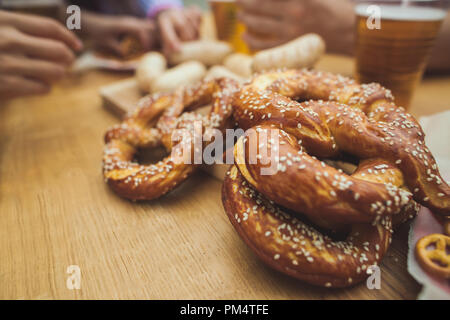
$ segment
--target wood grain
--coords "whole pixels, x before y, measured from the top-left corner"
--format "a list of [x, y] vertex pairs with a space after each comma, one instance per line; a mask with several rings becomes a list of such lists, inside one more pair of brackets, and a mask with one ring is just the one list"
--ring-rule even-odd
[[[116, 299], [120, 298], [153, 299], [216, 299], [411, 299], [416, 297], [420, 286], [406, 272], [407, 225], [398, 231], [382, 267], [382, 290], [368, 290], [364, 284], [348, 289], [334, 290], [316, 288], [291, 279], [271, 270], [258, 260], [236, 234], [223, 211], [220, 197], [221, 183], [200, 172], [176, 191], [159, 200], [145, 203], [134, 203], [123, 200], [114, 195], [103, 182], [101, 172], [102, 138], [107, 127], [118, 122], [117, 118], [102, 108], [98, 89], [103, 85], [125, 78], [129, 75], [94, 72], [67, 79], [46, 96], [19, 99], [0, 106], [0, 299]], [[450, 77], [426, 79], [419, 88], [411, 110], [417, 116], [449, 109], [450, 93]], [[320, 69], [352, 75], [352, 59], [328, 56], [319, 65]], [[73, 264], [78, 265], [82, 271], [81, 290], [67, 290], [66, 285], [66, 267]]]

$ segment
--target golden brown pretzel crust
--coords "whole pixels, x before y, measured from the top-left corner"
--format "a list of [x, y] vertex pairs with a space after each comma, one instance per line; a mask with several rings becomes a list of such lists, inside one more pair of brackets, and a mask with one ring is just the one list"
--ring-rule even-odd
[[[150, 148], [163, 144], [169, 152], [185, 143], [190, 144], [194, 141], [183, 139], [172, 146], [171, 136], [174, 128], [192, 130], [193, 120], [202, 120], [202, 130], [217, 128], [222, 129], [226, 124], [231, 114], [231, 97], [236, 87], [236, 83], [228, 79], [218, 79], [199, 83], [192, 87], [186, 87], [169, 94], [159, 94], [144, 98], [134, 112], [126, 117], [121, 124], [113, 127], [106, 133], [105, 138], [106, 145], [104, 150], [103, 163], [104, 178], [112, 189], [121, 196], [133, 200], [150, 200], [160, 197], [173, 189], [188, 178], [195, 171], [196, 166], [180, 159], [177, 152], [173, 152], [157, 164], [143, 165], [133, 162], [134, 156], [139, 148]], [[213, 103], [210, 115], [206, 117], [190, 113], [181, 114], [186, 110], [190, 111], [211, 102]], [[192, 157], [192, 154], [186, 156]]]
[[[415, 252], [417, 259], [422, 267], [429, 273], [438, 277], [446, 279], [450, 279], [450, 255], [447, 248], [450, 247], [450, 237], [440, 234], [430, 234], [418, 240], [416, 244]], [[431, 249], [427, 248], [433, 246], [435, 247]]]
[[[411, 199], [411, 194], [392, 183], [398, 181], [404, 182], [400, 172], [390, 164], [380, 161], [378, 165], [371, 166], [368, 171], [379, 175], [384, 183], [368, 181], [359, 175], [355, 177], [340, 172], [308, 154], [304, 148], [282, 130], [267, 126], [255, 126], [258, 134], [268, 135], [270, 130], [278, 134], [279, 150], [279, 158], [276, 162], [277, 171], [270, 175], [261, 175], [261, 169], [262, 165], [258, 159], [253, 165], [249, 158], [248, 145], [244, 137], [237, 142], [235, 149], [235, 157], [237, 166], [246, 179], [260, 192], [270, 199], [287, 208], [294, 210], [301, 208], [302, 212], [316, 223], [324, 227], [330, 227], [330, 225], [355, 223], [376, 223], [382, 216], [397, 214]], [[258, 155], [260, 147], [267, 148], [258, 138]], [[269, 143], [269, 149], [276, 147]]]
[[315, 285], [319, 285], [327, 287], [345, 287], [359, 282], [367, 277], [366, 271], [369, 266], [377, 265], [385, 253], [391, 240], [392, 231], [390, 218], [382, 218], [380, 222], [374, 226], [370, 224], [356, 224], [352, 226], [352, 230], [344, 241], [335, 241], [297, 218], [283, 211], [254, 189], [243, 177], [236, 166], [232, 166], [224, 181], [222, 194], [222, 198], [225, 210], [232, 224], [249, 247], [265, 262], [272, 267], [289, 275]]
[[[450, 215], [450, 189], [440, 176], [433, 157], [424, 144], [423, 132], [413, 117], [394, 105], [392, 96], [389, 91], [376, 84], [359, 85], [349, 79], [324, 73], [301, 70], [271, 72], [257, 76], [240, 90], [233, 101], [233, 114], [238, 126], [244, 129], [254, 128], [256, 133], [257, 159], [264, 159], [261, 150], [267, 149], [262, 138], [269, 129], [277, 135], [279, 143], [275, 144], [266, 139], [270, 151], [278, 147], [279, 157], [274, 159], [276, 171], [273, 175], [262, 175], [261, 169], [269, 166], [260, 161], [252, 162], [250, 158], [249, 134], [240, 138], [235, 146], [235, 163], [224, 183], [222, 197], [225, 210], [237, 231], [245, 241], [266, 263], [283, 272], [313, 284], [328, 286], [346, 286], [365, 279], [367, 267], [378, 263], [387, 249], [391, 234], [392, 220], [399, 224], [419, 211], [416, 201], [445, 216]], [[351, 226], [352, 231], [345, 241], [334, 241], [278, 208], [277, 204], [304, 216], [322, 228], [340, 230], [346, 226]], [[357, 170], [349, 175], [334, 169], [316, 158], [334, 158], [345, 153], [360, 159]], [[301, 103], [294, 100], [316, 99]]]
[[[415, 119], [401, 108], [397, 108], [392, 101], [392, 96], [389, 91], [376, 84], [360, 85], [347, 78], [326, 73], [303, 70], [289, 70], [268, 73], [257, 77], [236, 95], [233, 104], [234, 108], [233, 115], [239, 126], [244, 129], [263, 124], [277, 126], [297, 139], [310, 155], [323, 158], [336, 156], [341, 152], [349, 153], [361, 159], [382, 158], [400, 170], [405, 178], [405, 184], [412, 193], [414, 200], [429, 208], [434, 212], [444, 216], [450, 216], [450, 188], [440, 175], [433, 156], [425, 145], [423, 131]], [[314, 99], [319, 101], [297, 102], [292, 99]]]

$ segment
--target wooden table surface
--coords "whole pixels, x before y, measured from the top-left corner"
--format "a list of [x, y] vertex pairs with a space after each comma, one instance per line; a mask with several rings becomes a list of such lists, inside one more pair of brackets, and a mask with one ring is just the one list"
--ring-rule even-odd
[[[245, 245], [231, 226], [223, 210], [220, 198], [221, 182], [200, 172], [181, 187], [160, 200], [143, 203], [134, 203], [121, 199], [111, 192], [103, 181], [101, 173], [102, 139], [105, 129], [119, 121], [102, 108], [98, 90], [100, 86], [124, 78], [128, 75], [96, 71], [67, 79], [46, 96], [19, 99], [0, 106], [0, 299], [94, 299], [117, 298], [158, 299], [172, 298], [177, 299], [307, 299], [311, 298], [374, 299], [414, 299], [421, 287], [406, 272], [407, 226], [402, 227], [396, 234], [393, 244], [383, 262], [381, 290], [368, 290], [364, 284], [347, 289], [323, 289], [313, 287], [287, 277], [266, 267]], [[430, 114], [450, 108], [450, 77], [425, 79], [417, 91], [411, 111], [417, 116]], [[327, 55], [317, 68], [352, 75], [352, 59]], [[66, 286], [68, 265], [78, 265], [81, 270], [81, 290], [69, 290]]]

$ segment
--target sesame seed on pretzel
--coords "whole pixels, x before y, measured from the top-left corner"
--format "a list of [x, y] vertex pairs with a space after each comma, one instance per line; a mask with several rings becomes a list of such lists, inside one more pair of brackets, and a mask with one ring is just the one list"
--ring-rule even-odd
[[[223, 129], [231, 115], [231, 97], [236, 87], [235, 81], [227, 79], [218, 79], [209, 81], [203, 81], [191, 87], [184, 87], [172, 93], [161, 94], [145, 97], [139, 104], [138, 108], [128, 115], [121, 124], [113, 127], [106, 133], [103, 161], [103, 172], [105, 180], [118, 195], [133, 200], [149, 200], [157, 198], [172, 190], [190, 176], [196, 168], [192, 160], [192, 153], [180, 155], [187, 158], [180, 158], [179, 152], [184, 145], [192, 145], [194, 140], [190, 137], [184, 137], [176, 142], [172, 142], [172, 134], [175, 129], [183, 129], [192, 130], [194, 120], [202, 120], [202, 130]], [[143, 165], [134, 161], [135, 153], [141, 148], [153, 148], [162, 145], [171, 153], [157, 164]], [[211, 111], [208, 116], [204, 116], [185, 111], [192, 111], [201, 106], [212, 103]]]
[[[445, 216], [450, 215], [450, 188], [440, 176], [433, 157], [425, 145], [423, 132], [415, 119], [401, 108], [396, 107], [389, 91], [376, 84], [360, 85], [349, 79], [326, 73], [303, 70], [272, 71], [259, 75], [242, 87], [233, 100], [233, 116], [238, 126], [249, 131], [234, 145], [235, 163], [224, 182], [222, 197], [224, 208], [236, 230], [253, 251], [269, 265], [290, 275], [316, 285], [341, 287], [356, 283], [367, 277], [366, 268], [379, 263], [390, 242], [393, 222], [400, 223], [418, 212], [416, 201]], [[341, 157], [348, 154], [360, 161], [355, 172], [348, 174], [329, 166], [320, 159]], [[306, 219], [323, 229], [342, 230], [347, 226], [352, 230], [344, 240], [335, 240], [302, 221]], [[273, 167], [276, 171], [269, 175], [262, 174], [262, 168]], [[269, 130], [276, 135], [277, 139], [263, 139]], [[278, 155], [266, 163], [267, 150]], [[252, 150], [256, 151], [256, 162], [251, 159]]]
[[385, 253], [391, 240], [392, 228], [391, 220], [388, 216], [383, 218], [376, 225], [368, 224], [352, 224], [352, 230], [345, 240], [337, 241], [326, 235], [294, 215], [283, 210], [252, 187], [245, 179], [236, 166], [232, 166], [224, 181], [222, 195], [225, 210], [232, 224], [249, 247], [265, 262], [270, 266], [284, 273], [312, 284], [328, 287], [346, 287], [361, 281], [366, 277], [366, 268], [372, 265], [377, 265]]
[[[258, 125], [274, 125], [292, 136], [310, 155], [322, 158], [336, 157], [343, 152], [348, 153], [360, 159], [383, 158], [402, 172], [407, 186], [415, 201], [429, 208], [435, 213], [445, 216], [450, 216], [450, 188], [440, 175], [434, 158], [425, 144], [423, 131], [415, 119], [402, 108], [396, 107], [390, 92], [377, 84], [360, 85], [347, 78], [327, 73], [304, 70], [288, 70], [271, 72], [258, 76], [250, 83], [242, 87], [240, 92], [236, 94], [233, 104], [233, 115], [239, 126], [245, 130]], [[316, 101], [297, 102], [297, 100], [313, 99]]]

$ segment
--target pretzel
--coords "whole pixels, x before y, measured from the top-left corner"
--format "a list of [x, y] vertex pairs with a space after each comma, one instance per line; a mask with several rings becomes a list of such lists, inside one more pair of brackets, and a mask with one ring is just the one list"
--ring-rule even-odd
[[[450, 213], [449, 188], [439, 174], [433, 157], [424, 144], [422, 130], [413, 117], [394, 105], [391, 92], [376, 84], [360, 85], [347, 78], [326, 73], [303, 70], [272, 71], [258, 76], [238, 92], [233, 100], [233, 115], [239, 127], [256, 131], [257, 161], [250, 160], [250, 138], [248, 134], [240, 138], [235, 146], [235, 163], [224, 182], [222, 197], [225, 210], [236, 230], [255, 253], [273, 268], [313, 284], [328, 287], [344, 287], [362, 281], [367, 275], [365, 270], [371, 265], [378, 265], [391, 242], [392, 221], [401, 222], [418, 212], [416, 201], [445, 216]], [[319, 159], [340, 157], [344, 152], [360, 160], [357, 170], [350, 175], [332, 168]], [[299, 214], [321, 228], [338, 231], [351, 229], [345, 240], [335, 241], [321, 231], [301, 221]], [[279, 155], [269, 163], [277, 169], [273, 175], [261, 175], [261, 169], [268, 166], [261, 155], [264, 148], [273, 151], [278, 149]], [[263, 140], [269, 129], [276, 134], [279, 144], [274, 144], [270, 139]], [[315, 99], [300, 103], [295, 100]], [[278, 205], [290, 210], [283, 212]]]
[[[432, 234], [421, 238], [416, 244], [416, 256], [420, 264], [425, 270], [431, 274], [441, 278], [450, 279], [450, 256], [447, 252], [448, 248], [450, 248], [450, 237], [440, 234]], [[430, 246], [434, 246], [434, 248], [430, 250], [428, 249]]]
[[[266, 197], [259, 192], [246, 180], [237, 167], [233, 166], [227, 175], [223, 187], [222, 200], [230, 221], [247, 244], [261, 259], [274, 268], [289, 275], [316, 285], [328, 287], [343, 287], [358, 283], [367, 277], [367, 267], [374, 265], [378, 265], [386, 252], [390, 243], [393, 230], [392, 220], [390, 216], [382, 217], [376, 225], [360, 223], [352, 225], [350, 232], [344, 241], [335, 241], [330, 237], [304, 222], [297, 216], [282, 210]], [[393, 176], [387, 175], [370, 176], [378, 166], [389, 164], [378, 160], [370, 160], [359, 166], [352, 176], [359, 179], [385, 179], [384, 182], [392, 181], [397, 187], [403, 183], [398, 171]], [[417, 213], [418, 209], [414, 202], [409, 202], [396, 217], [399, 217], [398, 223], [412, 217]], [[235, 161], [240, 161], [237, 155]], [[238, 141], [237, 150], [241, 141]]]
[[[176, 129], [184, 129], [192, 130], [194, 120], [202, 120], [202, 130], [210, 130], [214, 128], [222, 129], [227, 125], [227, 121], [231, 113], [230, 99], [236, 87], [235, 82], [229, 79], [220, 79], [209, 81], [204, 81], [192, 87], [184, 87], [172, 93], [149, 95], [141, 101], [135, 111], [128, 115], [120, 125], [113, 126], [105, 135], [105, 144], [103, 162], [103, 172], [105, 180], [108, 184], [118, 195], [131, 200], [151, 200], [159, 197], [172, 190], [190, 176], [197, 167], [189, 159], [180, 159], [177, 147], [193, 143], [192, 139], [183, 137], [180, 141], [172, 144], [172, 132]], [[172, 151], [169, 156], [155, 164], [143, 165], [133, 161], [135, 153], [142, 148], [154, 148], [160, 145], [164, 146], [168, 152]], [[207, 117], [191, 112], [182, 113], [185, 111], [192, 111], [199, 107], [212, 102], [211, 111]], [[192, 153], [184, 156], [192, 158]]]
[[[319, 158], [333, 158], [343, 152], [351, 154], [361, 159], [375, 159], [380, 156], [403, 173], [405, 184], [412, 193], [414, 200], [443, 216], [450, 216], [450, 188], [440, 175], [434, 158], [425, 144], [423, 131], [415, 119], [403, 109], [395, 106], [391, 92], [377, 84], [360, 85], [348, 78], [327, 73], [303, 70], [287, 70], [267, 73], [257, 77], [249, 84], [243, 87], [234, 100], [233, 116], [241, 128], [245, 130], [259, 124], [272, 124], [281, 128], [299, 142], [310, 153]], [[293, 100], [317, 99], [300, 104]], [[394, 201], [388, 207], [394, 212], [397, 208]], [[405, 198], [407, 193], [400, 192]]]

